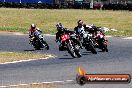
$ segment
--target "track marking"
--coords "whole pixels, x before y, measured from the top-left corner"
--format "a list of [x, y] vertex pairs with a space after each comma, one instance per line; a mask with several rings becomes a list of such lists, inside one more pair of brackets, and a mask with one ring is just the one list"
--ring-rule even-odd
[[114, 29], [110, 29], [110, 30], [115, 32], [119, 30]]
[[29, 84], [27, 84], [20, 84], [20, 86], [25, 86]]
[[17, 87], [19, 85], [11, 85], [8, 87]]
[[130, 39], [131, 41], [132, 37], [127, 37], [122, 39], [127, 39], [125, 40]]
[[0, 86], [0, 88], [8, 88], [8, 86]]
[[43, 35], [48, 36], [55, 36], [57, 35], [45, 34]]
[[32, 83], [33, 85], [37, 85], [41, 83]]
[[18, 36], [24, 35], [25, 35], [25, 34], [17, 32], [13, 33], [15, 35], [20, 35]]
[[43, 84], [59, 84], [72, 83], [75, 81], [73, 80], [66, 80], [64, 81], [53, 81], [47, 82], [37, 83], [25, 84], [14, 85], [6, 86], [0, 86], [0, 88], [7, 88], [20, 86], [32, 85]]
[[107, 35], [109, 36], [105, 36], [108, 38], [113, 37], [111, 36]]
[[46, 55], [49, 57], [44, 58], [34, 59], [22, 60], [10, 62], [0, 63], [0, 65], [11, 64], [19, 63], [23, 62], [27, 62], [40, 60], [45, 60], [49, 58], [53, 58], [55, 56], [50, 55]]
[[58, 84], [63, 83], [67, 83], [74, 82], [74, 80], [67, 80], [63, 81], [57, 81], [45, 82], [41, 82], [44, 84], [55, 84], [58, 83], [56, 84], [60, 83]]

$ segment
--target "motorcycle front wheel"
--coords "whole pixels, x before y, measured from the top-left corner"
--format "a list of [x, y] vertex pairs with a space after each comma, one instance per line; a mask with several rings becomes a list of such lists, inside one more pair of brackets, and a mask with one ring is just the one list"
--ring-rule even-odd
[[102, 45], [102, 49], [103, 53], [104, 51], [108, 52], [108, 50], [107, 45], [103, 43]]
[[77, 45], [75, 45], [75, 50], [74, 50], [77, 56], [78, 57], [82, 57], [81, 53], [80, 52], [80, 47]]
[[43, 40], [43, 45], [46, 50], [49, 50], [49, 46], [46, 41]]
[[69, 43], [68, 42], [67, 47], [68, 53], [74, 58], [76, 58], [76, 53], [74, 51], [74, 47]]
[[97, 54], [97, 52], [95, 48], [91, 42], [89, 44], [91, 48], [90, 50], [93, 54]]

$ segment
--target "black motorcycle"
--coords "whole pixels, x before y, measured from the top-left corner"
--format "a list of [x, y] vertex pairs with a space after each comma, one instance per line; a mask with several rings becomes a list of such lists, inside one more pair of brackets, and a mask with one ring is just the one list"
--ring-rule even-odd
[[83, 41], [82, 45], [84, 46], [87, 51], [91, 51], [93, 54], [97, 54], [97, 52], [95, 46], [95, 42], [92, 36], [92, 34], [89, 34], [87, 31], [83, 33]]
[[33, 45], [36, 50], [40, 50], [42, 48], [46, 48], [44, 49], [49, 50], [49, 46], [45, 40], [44, 39], [43, 35], [41, 34], [42, 33], [37, 31], [33, 33], [35, 34], [33, 34], [34, 36], [30, 39], [33, 40], [29, 42], [32, 42], [29, 44]]
[[104, 53], [104, 51], [108, 52], [108, 48], [107, 47], [108, 43], [108, 39], [107, 41], [103, 30], [101, 27], [98, 27], [93, 24], [91, 25], [86, 26], [85, 30], [86, 28], [86, 32], [87, 31], [91, 34], [92, 34], [93, 39], [95, 47], [101, 49]]

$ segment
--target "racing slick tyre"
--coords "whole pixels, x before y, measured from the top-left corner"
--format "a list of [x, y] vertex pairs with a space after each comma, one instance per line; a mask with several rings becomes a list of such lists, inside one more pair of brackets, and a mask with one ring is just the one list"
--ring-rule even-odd
[[82, 57], [82, 56], [79, 50], [80, 50], [80, 47], [77, 45], [75, 45], [75, 50], [74, 50], [77, 56], [78, 57]]
[[76, 53], [74, 51], [74, 47], [69, 43], [68, 42], [67, 47], [68, 53], [74, 58], [76, 58]]
[[104, 51], [108, 52], [108, 49], [106, 44], [102, 44], [102, 49], [103, 53]]
[[49, 50], [49, 46], [46, 41], [43, 40], [43, 45], [46, 50]]
[[95, 48], [91, 42], [89, 44], [90, 48], [91, 47], [90, 51], [94, 54], [97, 54], [97, 52]]

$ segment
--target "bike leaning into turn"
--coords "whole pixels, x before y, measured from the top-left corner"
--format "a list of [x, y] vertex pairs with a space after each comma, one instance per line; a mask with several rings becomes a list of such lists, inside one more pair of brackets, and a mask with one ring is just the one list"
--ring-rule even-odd
[[40, 50], [41, 48], [45, 48], [43, 49], [49, 50], [49, 45], [47, 43], [44, 39], [43, 34], [42, 36], [41, 32], [37, 31], [35, 32], [34, 33], [31, 39], [30, 38], [30, 43], [36, 50]]
[[[66, 33], [62, 34], [60, 38], [60, 42], [62, 47], [66, 49], [64, 50], [67, 50], [70, 55], [74, 58], [79, 57], [81, 57], [80, 49], [80, 45], [79, 47], [77, 40], [76, 35], [75, 33], [71, 34], [67, 34]], [[61, 47], [60, 46], [60, 48], [61, 48]]]

